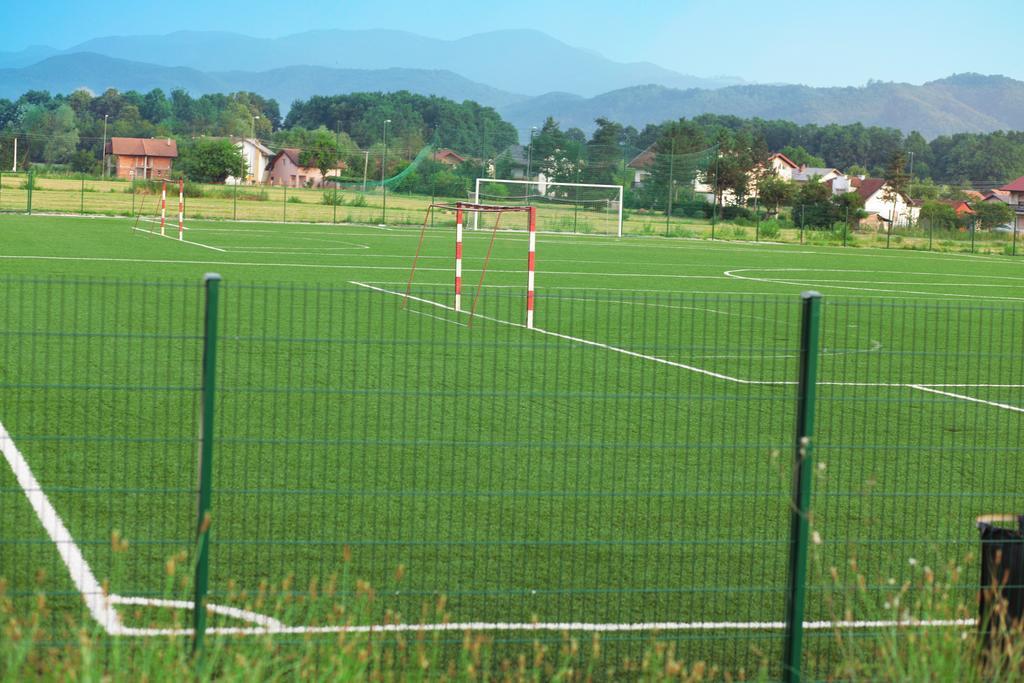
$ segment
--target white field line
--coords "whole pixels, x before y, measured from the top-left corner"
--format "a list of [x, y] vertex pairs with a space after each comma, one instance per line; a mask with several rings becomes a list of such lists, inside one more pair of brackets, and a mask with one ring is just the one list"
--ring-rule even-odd
[[[533, 332], [566, 340], [681, 369], [737, 384], [757, 386], [789, 386], [796, 385], [797, 381], [775, 380], [752, 380], [732, 376], [691, 365], [647, 354], [640, 353], [623, 348], [574, 336], [534, 327]], [[949, 383], [896, 383], [874, 382], [818, 381], [818, 386], [876, 388], [1024, 388], [1024, 384]], [[364, 282], [350, 281], [351, 284], [398, 297], [405, 297], [404, 293], [375, 286]], [[410, 295], [409, 299], [446, 310], [455, 311], [453, 307], [432, 300]], [[525, 325], [476, 313], [475, 317], [505, 325], [525, 329]], [[973, 399], [973, 400], [999, 407], [1004, 405]]]
[[69, 573], [71, 579], [84, 601], [92, 617], [109, 633], [116, 633], [122, 626], [119, 616], [114, 609], [70, 533], [33, 474], [27, 462], [2, 423], [0, 423], [0, 449], [41, 524], [56, 548]]
[[[586, 339], [535, 327], [531, 330], [538, 333], [620, 353], [625, 355], [675, 367], [696, 373], [732, 382], [745, 384], [749, 382], [734, 377], [650, 355], [644, 354]], [[352, 280], [351, 284], [388, 294], [404, 297], [404, 293], [385, 289]], [[524, 325], [487, 316], [477, 313], [474, 317], [510, 326], [526, 329]], [[441, 303], [410, 295], [409, 299], [455, 312], [454, 308]]]
[[[256, 627], [216, 627], [206, 630], [211, 635], [248, 635], [353, 633], [358, 634], [436, 632], [542, 632], [617, 632], [783, 630], [786, 623], [777, 621], [719, 622], [639, 622], [635, 623], [535, 622], [525, 623], [479, 622], [429, 624], [393, 624], [325, 626], [288, 626], [271, 616], [229, 606], [207, 604], [208, 612], [253, 623]], [[134, 637], [185, 636], [194, 634], [193, 629], [168, 629], [125, 627], [113, 605], [152, 607], [190, 610], [194, 604], [188, 601], [112, 595], [106, 596], [77, 545], [36, 479], [4, 426], [0, 422], [0, 448], [40, 521], [59, 553], [93, 617], [110, 635]], [[808, 621], [802, 624], [806, 630], [936, 627], [972, 627], [977, 623], [971, 619], [944, 620]], [[416, 298], [421, 302], [447, 308], [442, 304]], [[498, 320], [519, 327], [525, 326]]]
[[927, 385], [911, 385], [912, 388], [922, 391], [962, 400], [991, 406], [1014, 412], [1024, 413], [1024, 408], [1019, 407], [1008, 404], [985, 400], [970, 396], [951, 392], [943, 391]]
[[469, 327], [466, 323], [459, 322], [459, 321], [446, 318], [426, 312], [409, 309], [409, 312], [438, 320], [449, 323], [464, 327]]
[[188, 240], [180, 240], [176, 237], [169, 235], [162, 235], [158, 232], [149, 230], [139, 227], [135, 227], [134, 230], [138, 232], [148, 233], [148, 234], [178, 242], [185, 244], [188, 244], [220, 252], [226, 252], [226, 249], [200, 243]]
[[[19, 260], [43, 260], [93, 262], [111, 262], [224, 266], [297, 268], [338, 270], [383, 270], [409, 272], [408, 266], [379, 266], [344, 264], [329, 264], [241, 262], [176, 259], [144, 259], [109, 257], [87, 257], [24, 255], [0, 255], [0, 259]], [[664, 274], [607, 273], [572, 271], [546, 271], [550, 275], [601, 277], [688, 279], [704, 279], [725, 280], [730, 279], [722, 275], [715, 276]], [[489, 269], [489, 273], [522, 275], [522, 269], [509, 270]], [[416, 271], [450, 273], [452, 268], [441, 268], [421, 267]], [[214, 247], [206, 247], [220, 251], [227, 251]]]
[[[1022, 297], [1007, 297], [985, 296], [981, 297], [969, 294], [960, 294], [944, 292], [934, 292], [894, 289], [844, 286], [840, 284], [832, 284], [820, 279], [802, 280], [794, 281], [768, 277], [757, 277], [742, 275], [738, 273], [752, 272], [828, 272], [812, 269], [772, 269], [744, 268], [724, 272], [725, 276], [740, 280], [774, 284], [785, 284], [797, 286], [809, 286], [813, 281], [823, 288], [849, 290], [860, 292], [867, 292], [908, 294], [926, 296], [935, 296], [941, 298], [963, 298], [975, 300], [1024, 301]], [[940, 282], [935, 286], [943, 286]]]
[[[780, 631], [785, 629], [785, 623], [780, 621], [750, 622], [652, 622], [618, 623], [562, 622], [471, 622], [428, 624], [387, 624], [363, 625], [256, 627], [215, 627], [206, 629], [206, 634], [232, 636], [289, 635], [347, 633], [356, 634], [420, 633], [437, 632], [584, 632], [603, 633], [628, 632], [737, 631]], [[937, 627], [977, 627], [975, 619], [910, 620], [870, 620], [804, 621], [804, 630], [853, 630]], [[147, 628], [125, 628], [121, 635], [145, 637], [172, 636], [188, 636], [193, 634], [193, 629]]]

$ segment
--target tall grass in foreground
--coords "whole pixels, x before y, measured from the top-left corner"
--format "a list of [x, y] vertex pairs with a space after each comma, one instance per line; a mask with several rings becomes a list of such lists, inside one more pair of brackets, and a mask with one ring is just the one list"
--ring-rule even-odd
[[[516, 681], [663, 680], [706, 681], [769, 680], [778, 663], [765, 661], [758, 672], [734, 671], [727, 662], [682, 661], [676, 644], [662, 640], [654, 633], [640, 658], [617, 660], [597, 634], [578, 638], [566, 632], [553, 642], [525, 641], [514, 652], [488, 635], [468, 632], [460, 635], [421, 631], [404, 634], [356, 634], [223, 637], [210, 635], [202, 657], [193, 656], [191, 637], [109, 638], [93, 625], [84, 611], [56, 611], [42, 592], [27, 600], [13, 599], [0, 581], [0, 680], [248, 680], [489, 680]], [[826, 666], [826, 680], [875, 681], [1024, 681], [1024, 637], [1019, 627], [1006, 627], [1005, 604], [1000, 604], [992, 617], [996, 626], [986, 640], [973, 628], [900, 627], [866, 635], [838, 629], [830, 635], [840, 656]], [[843, 618], [962, 619], [974, 615], [974, 606], [956, 603], [952, 598], [961, 570], [951, 565], [940, 580], [930, 568], [922, 567], [914, 582], [905, 582], [882, 594], [874, 594], [852, 560], [848, 572], [829, 571], [846, 599]], [[279, 586], [262, 585], [253, 595], [235, 591], [230, 603], [270, 613], [292, 623], [299, 623], [313, 599], [334, 599], [333, 623], [359, 624], [374, 602], [374, 588], [358, 580], [349, 592], [338, 589], [347, 579], [342, 577], [298, 594], [287, 581]], [[122, 610], [126, 624], [185, 628], [189, 615], [146, 608]], [[448, 620], [443, 597], [418, 615], [423, 624]], [[171, 577], [176, 561], [171, 560], [167, 586], [180, 585], [183, 577]], [[401, 622], [401, 615], [388, 615], [386, 622]]]

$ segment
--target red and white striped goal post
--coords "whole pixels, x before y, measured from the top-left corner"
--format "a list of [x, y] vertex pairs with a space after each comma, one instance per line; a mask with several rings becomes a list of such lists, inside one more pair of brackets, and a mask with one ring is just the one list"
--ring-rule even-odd
[[454, 311], [462, 312], [462, 271], [464, 216], [466, 212], [475, 213], [529, 213], [528, 228], [529, 237], [527, 290], [526, 307], [526, 329], [533, 329], [534, 323], [536, 250], [536, 206], [515, 206], [491, 205], [463, 202], [451, 203], [433, 203], [428, 206], [406, 290], [406, 299], [408, 298], [421, 246], [431, 211], [435, 209], [454, 211], [456, 215], [455, 272], [454, 286], [455, 290]]

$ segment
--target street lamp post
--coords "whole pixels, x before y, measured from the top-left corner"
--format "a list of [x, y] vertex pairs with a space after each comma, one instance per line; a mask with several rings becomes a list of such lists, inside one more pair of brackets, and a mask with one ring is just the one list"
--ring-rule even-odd
[[104, 131], [103, 135], [102, 156], [102, 169], [104, 178], [107, 178], [106, 148], [107, 123], [109, 114], [104, 114]]
[[531, 128], [530, 138], [528, 148], [528, 164], [527, 169], [526, 180], [530, 180], [532, 169], [532, 145], [535, 134], [537, 130], [536, 125]]
[[386, 200], [387, 190], [385, 182], [385, 172], [387, 153], [387, 127], [391, 122], [390, 118], [384, 121], [383, 136], [383, 150], [381, 172], [381, 181], [383, 193], [382, 208], [382, 219], [381, 224], [382, 226], [386, 225]]

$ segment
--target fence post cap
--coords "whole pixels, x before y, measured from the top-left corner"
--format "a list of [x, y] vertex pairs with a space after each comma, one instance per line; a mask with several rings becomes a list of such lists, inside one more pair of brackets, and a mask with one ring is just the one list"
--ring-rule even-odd
[[204, 274], [203, 279], [204, 283], [212, 281], [220, 281], [222, 278], [220, 274], [214, 272], [211, 272]]
[[800, 296], [802, 300], [817, 299], [823, 298], [819, 292], [812, 290], [802, 292]]

